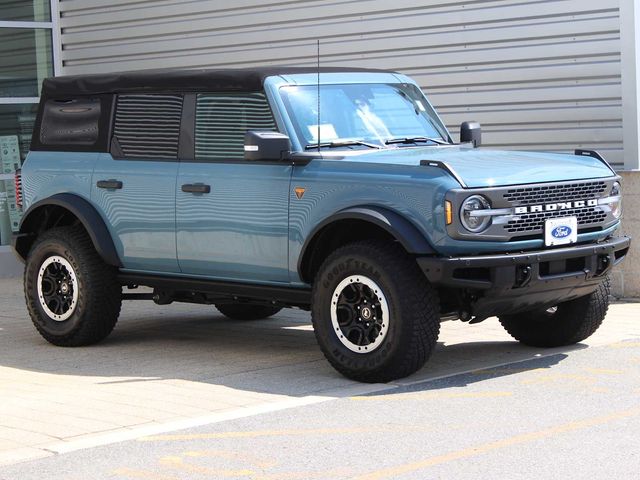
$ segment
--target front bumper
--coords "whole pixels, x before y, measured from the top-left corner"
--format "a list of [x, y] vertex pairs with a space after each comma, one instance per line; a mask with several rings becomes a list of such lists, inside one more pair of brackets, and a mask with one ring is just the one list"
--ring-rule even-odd
[[606, 277], [611, 268], [621, 262], [628, 252], [631, 240], [627, 237], [614, 237], [597, 244], [576, 245], [539, 251], [460, 257], [420, 257], [416, 261], [432, 285], [462, 290], [469, 293], [464, 297], [471, 315], [479, 318], [547, 307], [591, 293]]

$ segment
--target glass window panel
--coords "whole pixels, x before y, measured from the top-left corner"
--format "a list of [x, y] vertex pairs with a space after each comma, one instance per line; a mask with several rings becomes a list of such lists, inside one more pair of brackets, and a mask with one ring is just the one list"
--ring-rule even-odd
[[9, 175], [8, 179], [0, 178], [0, 244], [8, 244], [11, 239], [11, 233], [18, 228], [21, 212], [15, 201], [15, 190], [14, 181], [12, 177], [15, 169], [20, 167], [29, 149], [32, 132], [37, 110], [37, 104], [22, 104], [18, 105], [0, 105], [0, 174]]
[[263, 93], [229, 93], [227, 94], [199, 94], [197, 98], [196, 115], [195, 148], [196, 159], [215, 160], [244, 159], [244, 137], [247, 130], [274, 131], [276, 127], [267, 99]]
[[52, 75], [53, 70], [51, 38], [51, 29], [0, 28], [0, 72], [0, 97], [38, 97], [43, 79]]
[[0, 137], [13, 136], [17, 136], [18, 140], [21, 160], [24, 160], [29, 150], [33, 128], [38, 107], [38, 104], [19, 104], [15, 105], [0, 105]]
[[303, 146], [312, 146], [318, 143], [318, 129], [321, 142], [357, 140], [377, 144], [385, 148], [387, 140], [396, 138], [423, 137], [448, 139], [446, 131], [420, 90], [413, 85], [397, 84], [339, 84], [322, 86], [320, 112], [318, 112], [318, 86], [289, 86], [279, 89], [299, 138]]
[[114, 126], [114, 135], [118, 142], [125, 158], [172, 159], [177, 159], [183, 98], [180, 94], [134, 94], [118, 96]]
[[29, 21], [48, 22], [51, 20], [50, 7], [50, 0], [0, 0], [0, 20], [5, 21]]

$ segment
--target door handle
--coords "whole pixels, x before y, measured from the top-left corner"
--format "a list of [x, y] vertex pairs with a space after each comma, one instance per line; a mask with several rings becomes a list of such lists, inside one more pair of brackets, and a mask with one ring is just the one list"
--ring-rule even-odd
[[97, 181], [97, 186], [98, 188], [107, 189], [122, 189], [123, 185], [123, 182], [118, 180], [112, 179], [108, 179], [110, 180], [101, 180]]
[[202, 184], [184, 184], [181, 188], [182, 192], [189, 193], [195, 193], [206, 194], [210, 193], [211, 189], [210, 185]]

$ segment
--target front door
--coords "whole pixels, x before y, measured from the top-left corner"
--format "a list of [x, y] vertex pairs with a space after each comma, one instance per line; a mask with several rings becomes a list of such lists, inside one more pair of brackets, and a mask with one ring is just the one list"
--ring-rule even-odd
[[288, 200], [292, 167], [288, 164], [244, 162], [244, 135], [247, 130], [275, 130], [275, 124], [264, 93], [217, 93], [213, 94], [197, 94], [195, 110], [194, 160], [180, 162], [176, 187], [177, 245], [179, 265], [182, 273], [235, 281], [281, 283], [288, 283]]

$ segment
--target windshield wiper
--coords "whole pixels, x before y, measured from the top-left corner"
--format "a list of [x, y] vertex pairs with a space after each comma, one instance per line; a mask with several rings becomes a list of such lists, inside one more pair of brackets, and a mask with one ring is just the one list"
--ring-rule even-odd
[[449, 145], [449, 142], [443, 141], [442, 139], [438, 139], [427, 137], [408, 137], [404, 138], [395, 138], [384, 141], [386, 145], [397, 144], [414, 144], [420, 142], [431, 142], [440, 145]]
[[356, 140], [349, 140], [347, 141], [343, 141], [325, 142], [313, 144], [309, 144], [305, 146], [305, 150], [309, 150], [321, 148], [336, 148], [348, 146], [365, 146], [370, 148], [381, 149], [382, 146], [362, 141]]

